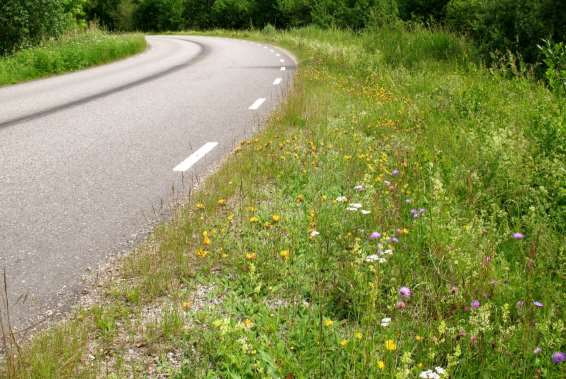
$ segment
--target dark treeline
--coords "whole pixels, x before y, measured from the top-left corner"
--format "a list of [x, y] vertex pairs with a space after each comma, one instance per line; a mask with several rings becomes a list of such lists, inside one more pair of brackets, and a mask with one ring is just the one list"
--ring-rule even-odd
[[136, 30], [156, 32], [169, 30], [225, 28], [232, 29], [263, 28], [268, 25], [283, 29], [315, 24], [323, 28], [333, 27], [357, 30], [416, 22], [449, 28], [454, 31], [464, 33], [475, 41], [484, 58], [493, 61], [510, 54], [526, 63], [536, 63], [543, 60], [542, 51], [537, 47], [545, 40], [560, 42], [566, 41], [566, 4], [564, 0], [2, 0], [0, 7], [0, 53], [6, 53], [23, 46], [32, 45], [44, 38], [58, 35], [70, 27], [93, 23], [111, 31], [131, 31]]

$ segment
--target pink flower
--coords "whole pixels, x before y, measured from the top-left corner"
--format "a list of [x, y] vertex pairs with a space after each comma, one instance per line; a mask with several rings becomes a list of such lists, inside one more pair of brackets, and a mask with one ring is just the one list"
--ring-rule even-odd
[[377, 239], [381, 238], [381, 234], [378, 232], [372, 232], [369, 237], [369, 239]]
[[396, 304], [396, 308], [399, 309], [404, 309], [406, 307], [406, 303], [402, 301], [398, 301]]
[[516, 232], [512, 234], [512, 237], [517, 240], [520, 240], [524, 238], [525, 236], [525, 235], [519, 232]]
[[471, 307], [474, 309], [476, 309], [480, 307], [480, 303], [479, 300], [475, 299], [471, 301]]
[[409, 298], [412, 294], [412, 292], [410, 288], [406, 287], [402, 287], [399, 289], [399, 293], [402, 297]]

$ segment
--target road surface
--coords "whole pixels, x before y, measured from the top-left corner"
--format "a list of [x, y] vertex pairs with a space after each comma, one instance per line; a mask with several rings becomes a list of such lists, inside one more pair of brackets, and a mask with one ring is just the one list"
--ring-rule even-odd
[[239, 141], [253, 133], [281, 100], [292, 79], [295, 62], [287, 53], [275, 47], [246, 41], [208, 37], [178, 36], [147, 36], [150, 48], [142, 54], [119, 62], [71, 74], [0, 88], [0, 266], [6, 270], [12, 323], [17, 328], [24, 328], [49, 314], [64, 311], [76, 300], [82, 289], [81, 276], [91, 268], [95, 268], [110, 256], [128, 249], [146, 235], [156, 219], [156, 209], [172, 200], [172, 186], [179, 192], [187, 178], [202, 175], [232, 150]]

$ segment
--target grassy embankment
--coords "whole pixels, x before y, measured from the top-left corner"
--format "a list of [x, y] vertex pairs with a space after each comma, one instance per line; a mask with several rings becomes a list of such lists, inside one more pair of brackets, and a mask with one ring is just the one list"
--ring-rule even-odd
[[109, 284], [103, 304], [81, 312], [75, 319], [40, 336], [11, 363], [17, 377], [88, 377], [110, 373], [116, 377], [153, 372], [179, 377], [415, 378], [428, 369], [452, 378], [565, 377], [565, 364], [552, 364], [552, 353], [565, 349], [565, 152], [566, 104], [537, 83], [488, 71], [474, 63], [474, 52], [465, 41], [444, 32], [386, 30], [364, 34], [304, 29], [285, 33], [242, 33], [237, 36], [271, 41], [296, 53], [302, 62], [292, 95], [262, 133], [238, 149], [236, 154], [191, 197], [174, 222], [157, 229], [146, 245], [126, 259], [119, 279]]
[[44, 42], [41, 46], [25, 49], [7, 56], [0, 56], [0, 86], [7, 85], [40, 78], [48, 76], [82, 69], [92, 66], [111, 62], [143, 51], [146, 47], [146, 43], [142, 34], [128, 34], [120, 35], [107, 33], [97, 30], [88, 30], [79, 32], [71, 32], [58, 39]]

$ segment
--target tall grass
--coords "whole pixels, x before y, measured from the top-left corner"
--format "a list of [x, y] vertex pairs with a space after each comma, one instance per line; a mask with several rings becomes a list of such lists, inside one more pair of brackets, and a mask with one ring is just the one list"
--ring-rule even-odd
[[[294, 51], [302, 60], [291, 95], [263, 132], [237, 149], [234, 156], [193, 195], [173, 223], [158, 228], [146, 245], [123, 262], [121, 280], [110, 285], [106, 301], [111, 305], [82, 313], [95, 348], [89, 350], [104, 369], [117, 375], [166, 374], [176, 378], [250, 377], [324, 378], [427, 377], [461, 378], [564, 377], [566, 365], [552, 363], [552, 353], [564, 351], [565, 261], [565, 103], [542, 86], [524, 79], [508, 79], [477, 66], [467, 42], [440, 30], [380, 30], [361, 34], [308, 28], [278, 33], [237, 33], [232, 36], [269, 40]], [[145, 329], [130, 321], [149, 307], [158, 307], [167, 298], [163, 318]], [[107, 365], [134, 348], [143, 354], [133, 363]], [[44, 360], [60, 362], [58, 355]]]
[[128, 34], [122, 35], [110, 34], [94, 29], [85, 31], [71, 32], [57, 39], [46, 41], [40, 46], [22, 50], [8, 56], [0, 57], [0, 85], [8, 85], [61, 73], [83, 69], [95, 65], [106, 63], [138, 53], [145, 49], [146, 43], [142, 34]]

